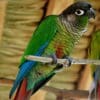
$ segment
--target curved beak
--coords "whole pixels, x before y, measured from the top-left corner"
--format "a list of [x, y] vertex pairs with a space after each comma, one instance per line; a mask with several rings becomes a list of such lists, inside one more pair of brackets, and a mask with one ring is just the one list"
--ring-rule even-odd
[[87, 13], [89, 17], [90, 18], [94, 18], [95, 20], [95, 12], [93, 8], [90, 8], [90, 11], [89, 9]]

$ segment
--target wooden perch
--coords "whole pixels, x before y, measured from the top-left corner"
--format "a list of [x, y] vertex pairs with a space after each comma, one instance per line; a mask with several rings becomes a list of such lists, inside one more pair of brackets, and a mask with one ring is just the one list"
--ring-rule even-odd
[[[52, 62], [52, 58], [48, 57], [43, 57], [37, 56], [27, 55], [29, 56], [25, 56], [25, 59], [29, 60], [34, 61], [45, 63], [51, 63]], [[91, 64], [100, 65], [100, 60], [96, 60], [84, 59], [76, 59], [72, 58], [72, 64]], [[69, 62], [69, 60], [65, 59], [57, 59], [57, 63], [62, 64], [66, 66]]]
[[57, 96], [62, 96], [63, 100], [65, 98], [70, 98], [70, 100], [74, 99], [75, 100], [74, 98], [79, 98], [83, 99], [84, 97], [84, 99], [88, 98], [89, 92], [85, 90], [74, 90], [60, 89], [49, 86], [44, 86], [42, 89], [46, 91], [50, 92], [56, 95]]

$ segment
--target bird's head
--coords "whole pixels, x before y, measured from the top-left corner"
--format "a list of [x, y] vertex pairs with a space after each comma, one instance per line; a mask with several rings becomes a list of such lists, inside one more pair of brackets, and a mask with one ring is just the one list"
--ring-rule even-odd
[[66, 22], [67, 22], [72, 26], [72, 30], [75, 30], [76, 28], [76, 31], [84, 31], [84, 30], [88, 23], [90, 18], [95, 18], [95, 13], [90, 3], [82, 1], [78, 1], [80, 2], [76, 2], [70, 6], [62, 12], [61, 16], [63, 16], [63, 17], [66, 21], [64, 22], [67, 24]]

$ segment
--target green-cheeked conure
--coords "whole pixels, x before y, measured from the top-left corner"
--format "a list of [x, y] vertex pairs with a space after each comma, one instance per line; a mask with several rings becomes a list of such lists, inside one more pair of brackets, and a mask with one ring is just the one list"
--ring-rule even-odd
[[[91, 87], [89, 92], [90, 94], [89, 93], [89, 98], [92, 98], [92, 95], [94, 95], [96, 100], [100, 100], [100, 65], [96, 66], [98, 65], [91, 65], [91, 72], [93, 79], [93, 83], [92, 81]], [[90, 47], [91, 45], [89, 52], [89, 56], [91, 59], [100, 60], [100, 30], [97, 31], [93, 33], [95, 34], [92, 35], [91, 43]]]
[[17, 88], [16, 96], [15, 94], [14, 100], [29, 100], [30, 96], [36, 92], [39, 89], [47, 82], [56, 74], [57, 70], [60, 70], [62, 67], [62, 65], [50, 64], [42, 64], [38, 62], [26, 60], [24, 57], [28, 55], [43, 56], [52, 56], [53, 54], [54, 62], [56, 62], [56, 58], [62, 58], [70, 56], [70, 54], [78, 41], [79, 41], [80, 38], [87, 29], [87, 26], [90, 18], [94, 18], [95, 16], [94, 11], [89, 3], [80, 1], [81, 2], [77, 2], [71, 5], [66, 9], [59, 15], [51, 15], [46, 17], [39, 25], [36, 29], [25, 51], [22, 57], [19, 68], [20, 68], [17, 76], [10, 93], [9, 97], [10, 99]]

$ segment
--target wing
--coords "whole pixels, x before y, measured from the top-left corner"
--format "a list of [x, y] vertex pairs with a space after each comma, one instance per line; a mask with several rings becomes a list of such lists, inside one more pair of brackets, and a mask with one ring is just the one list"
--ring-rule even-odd
[[24, 56], [29, 55], [34, 55], [41, 56], [45, 49], [48, 45], [51, 40], [53, 39], [56, 34], [57, 30], [57, 16], [51, 15], [53, 16], [49, 16], [44, 19], [37, 28], [32, 37], [23, 55], [21, 60], [20, 67], [19, 66], [20, 70], [19, 71], [16, 79], [10, 93], [10, 98], [12, 95], [23, 79], [32, 68], [32, 67], [36, 66], [36, 62], [32, 61], [27, 61], [24, 57]]
[[45, 21], [44, 19], [35, 31], [26, 49], [23, 55], [21, 60], [21, 64], [25, 62], [26, 60], [24, 57], [24, 56], [29, 55], [36, 55], [38, 51], [42, 50], [43, 51], [50, 41], [51, 41], [55, 34], [57, 30], [57, 22], [56, 24], [57, 20], [57, 16], [52, 15], [47, 17], [46, 16]]

